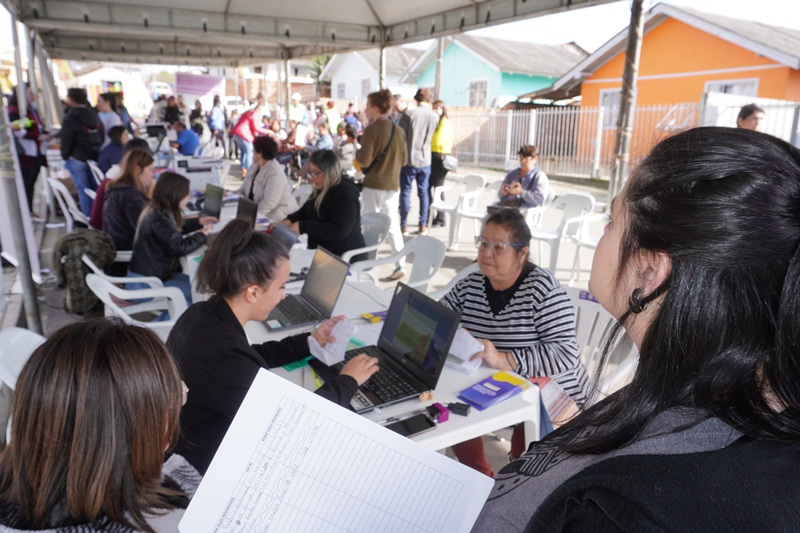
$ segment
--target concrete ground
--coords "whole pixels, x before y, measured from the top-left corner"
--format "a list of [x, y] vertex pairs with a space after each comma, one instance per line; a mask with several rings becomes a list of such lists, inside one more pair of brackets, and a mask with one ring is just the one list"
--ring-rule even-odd
[[[39, 244], [43, 283], [37, 288], [37, 299], [42, 319], [45, 335], [82, 318], [64, 311], [64, 290], [56, 286], [51, 264], [52, 252], [59, 237], [65, 233], [63, 218], [51, 215], [46, 225], [43, 220], [34, 223], [36, 237]], [[435, 290], [447, 284], [455, 273], [476, 259], [477, 251], [474, 244], [475, 232], [481, 230], [469, 222], [463, 225], [461, 234], [457, 241], [457, 250], [448, 252], [441, 268], [429, 286], [429, 290]], [[16, 280], [16, 268], [3, 267], [2, 286], [6, 302], [0, 301], [0, 325], [4, 328], [17, 325], [25, 327], [19, 284]], [[497, 470], [507, 463], [507, 457], [510, 447], [510, 428], [484, 438], [487, 457], [493, 468]], [[582, 181], [569, 181], [550, 178], [557, 196], [573, 192], [592, 194], [600, 202], [606, 202], [605, 184]], [[570, 276], [576, 247], [570, 243], [562, 243], [559, 254], [556, 275], [565, 285]], [[574, 286], [586, 287], [593, 251], [586, 249], [580, 249], [580, 275]], [[505, 171], [479, 168], [461, 167], [458, 174], [484, 174], [490, 182], [503, 179]], [[226, 189], [237, 190], [241, 183], [239, 166], [234, 165], [225, 184]], [[531, 259], [538, 264], [547, 264], [550, 252], [545, 244], [542, 255], [534, 243], [531, 247]], [[558, 211], [545, 214], [542, 224], [544, 228], [556, 228], [560, 219]], [[449, 236], [449, 227], [430, 228], [429, 234], [447, 243]], [[414, 195], [408, 223], [418, 222], [419, 200]], [[602, 232], [603, 223], [599, 221], [592, 224], [591, 229], [592, 236], [599, 236]], [[457, 184], [447, 195], [447, 200], [454, 200], [463, 188]], [[45, 210], [38, 198], [33, 211], [43, 216]], [[393, 266], [381, 267], [380, 274], [383, 279], [391, 273]], [[412, 239], [418, 227], [410, 225], [411, 235], [404, 237], [406, 241]], [[380, 285], [386, 288], [394, 286], [395, 282], [381, 280]], [[491, 198], [483, 197], [480, 203], [484, 206], [495, 201]], [[381, 256], [390, 254], [388, 243], [381, 252]], [[452, 452], [448, 449], [447, 454], [452, 457]]]

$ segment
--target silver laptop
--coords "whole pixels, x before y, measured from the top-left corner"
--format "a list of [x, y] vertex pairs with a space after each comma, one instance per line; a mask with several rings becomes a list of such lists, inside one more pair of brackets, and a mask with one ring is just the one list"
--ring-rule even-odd
[[299, 295], [287, 295], [273, 310], [265, 321], [265, 325], [271, 331], [302, 327], [318, 323], [330, 318], [348, 274], [350, 265], [337, 256], [318, 246]]

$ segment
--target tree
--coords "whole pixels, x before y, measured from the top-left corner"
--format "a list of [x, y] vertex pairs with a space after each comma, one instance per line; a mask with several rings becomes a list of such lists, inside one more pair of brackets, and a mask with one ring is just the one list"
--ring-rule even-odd
[[325, 83], [320, 80], [320, 76], [331, 58], [331, 54], [323, 54], [311, 58], [311, 62], [308, 68], [310, 75], [315, 82], [316, 88], [316, 99], [319, 100], [321, 93], [321, 85]]

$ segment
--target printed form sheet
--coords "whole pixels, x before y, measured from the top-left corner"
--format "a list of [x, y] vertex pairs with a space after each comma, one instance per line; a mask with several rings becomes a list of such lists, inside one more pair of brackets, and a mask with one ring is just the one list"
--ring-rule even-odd
[[208, 532], [449, 532], [469, 532], [493, 484], [492, 479], [375, 424], [263, 369], [257, 376], [180, 525], [183, 533]]

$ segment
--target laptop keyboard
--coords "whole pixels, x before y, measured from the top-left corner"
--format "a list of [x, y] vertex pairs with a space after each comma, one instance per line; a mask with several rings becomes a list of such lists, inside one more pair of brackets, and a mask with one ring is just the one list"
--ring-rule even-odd
[[291, 324], [298, 324], [306, 322], [311, 322], [317, 320], [319, 317], [308, 308], [297, 298], [286, 298], [280, 302], [279, 307], [280, 310]]
[[[417, 394], [418, 390], [404, 379], [401, 375], [387, 365], [381, 365], [380, 370], [373, 375], [362, 387], [368, 389], [381, 399], [382, 402], [387, 403]], [[385, 358], [376, 346], [370, 346], [366, 348], [348, 351], [345, 355], [346, 361], [361, 353], [365, 353], [370, 356], [377, 357], [382, 360]]]

